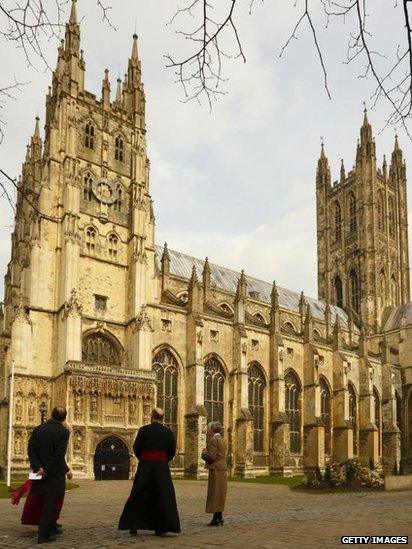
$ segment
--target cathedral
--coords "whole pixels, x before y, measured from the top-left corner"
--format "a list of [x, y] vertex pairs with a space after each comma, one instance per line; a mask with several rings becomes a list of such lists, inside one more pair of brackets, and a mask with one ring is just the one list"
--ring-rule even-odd
[[[203, 478], [205, 471], [201, 456], [208, 421], [221, 421], [227, 442], [230, 473], [239, 476], [305, 473], [354, 457], [385, 471], [412, 470], [412, 306], [410, 299], [405, 161], [396, 138], [391, 158], [378, 167], [372, 130], [365, 110], [353, 169], [347, 172], [342, 164], [339, 180], [333, 181], [323, 144], [316, 173], [318, 267], [318, 300], [180, 252], [156, 243], [154, 207], [150, 192], [150, 165], [146, 152], [145, 97], [136, 34], [124, 78], [113, 90], [106, 69], [99, 98], [85, 89], [86, 64], [80, 45], [80, 30], [74, 0], [46, 101], [44, 135], [37, 119], [22, 167], [10, 256], [5, 277], [4, 303], [0, 307], [0, 468], [6, 467], [8, 423], [12, 419], [12, 474], [27, 474], [27, 444], [31, 431], [57, 405], [66, 405], [71, 433], [67, 459], [78, 478], [128, 478], [135, 467], [132, 446], [138, 427], [148, 422], [152, 406], [164, 407], [166, 424], [175, 432], [178, 452], [171, 466], [173, 474]], [[10, 406], [10, 378], [14, 370], [14, 388]]]

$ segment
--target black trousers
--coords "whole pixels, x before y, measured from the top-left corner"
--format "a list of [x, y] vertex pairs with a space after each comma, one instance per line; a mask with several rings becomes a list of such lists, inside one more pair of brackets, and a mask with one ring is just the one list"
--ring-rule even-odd
[[42, 512], [39, 520], [38, 535], [39, 538], [42, 539], [49, 537], [50, 534], [54, 525], [54, 512], [56, 504], [58, 497], [54, 495], [46, 495]]

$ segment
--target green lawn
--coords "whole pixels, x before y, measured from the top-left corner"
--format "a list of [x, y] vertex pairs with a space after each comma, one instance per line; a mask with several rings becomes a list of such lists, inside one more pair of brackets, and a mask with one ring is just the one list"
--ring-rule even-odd
[[230, 477], [228, 481], [235, 482], [252, 483], [265, 484], [284, 485], [293, 488], [302, 484], [302, 482], [307, 478], [303, 475], [298, 475], [286, 477], [282, 476], [274, 475], [270, 475], [268, 476], [261, 476], [254, 478], [250, 478]]
[[369, 487], [343, 486], [331, 488], [307, 488], [304, 486], [295, 486], [291, 488], [300, 492], [314, 494], [328, 494], [337, 493], [360, 492], [377, 492], [384, 491], [384, 487]]
[[[10, 497], [9, 494], [9, 490], [5, 482], [0, 482], [0, 499], [6, 499]], [[67, 483], [66, 486], [66, 490], [71, 490], [77, 488], [78, 488], [79, 485], [72, 483]], [[12, 482], [11, 488], [16, 488], [20, 486], [25, 481], [20, 481]]]

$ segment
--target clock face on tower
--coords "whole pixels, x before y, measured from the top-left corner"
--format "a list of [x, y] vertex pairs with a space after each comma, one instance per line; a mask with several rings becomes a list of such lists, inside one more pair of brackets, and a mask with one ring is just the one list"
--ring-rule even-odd
[[118, 193], [117, 186], [111, 181], [105, 178], [100, 178], [93, 181], [92, 186], [93, 193], [98, 201], [102, 202], [101, 203], [109, 205], [114, 203], [118, 197]]

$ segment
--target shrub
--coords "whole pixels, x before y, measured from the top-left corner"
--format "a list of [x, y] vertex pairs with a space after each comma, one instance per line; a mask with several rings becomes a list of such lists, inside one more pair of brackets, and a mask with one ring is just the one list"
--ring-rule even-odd
[[331, 469], [330, 465], [327, 465], [325, 469], [324, 480], [326, 483], [330, 484], [331, 480]]

